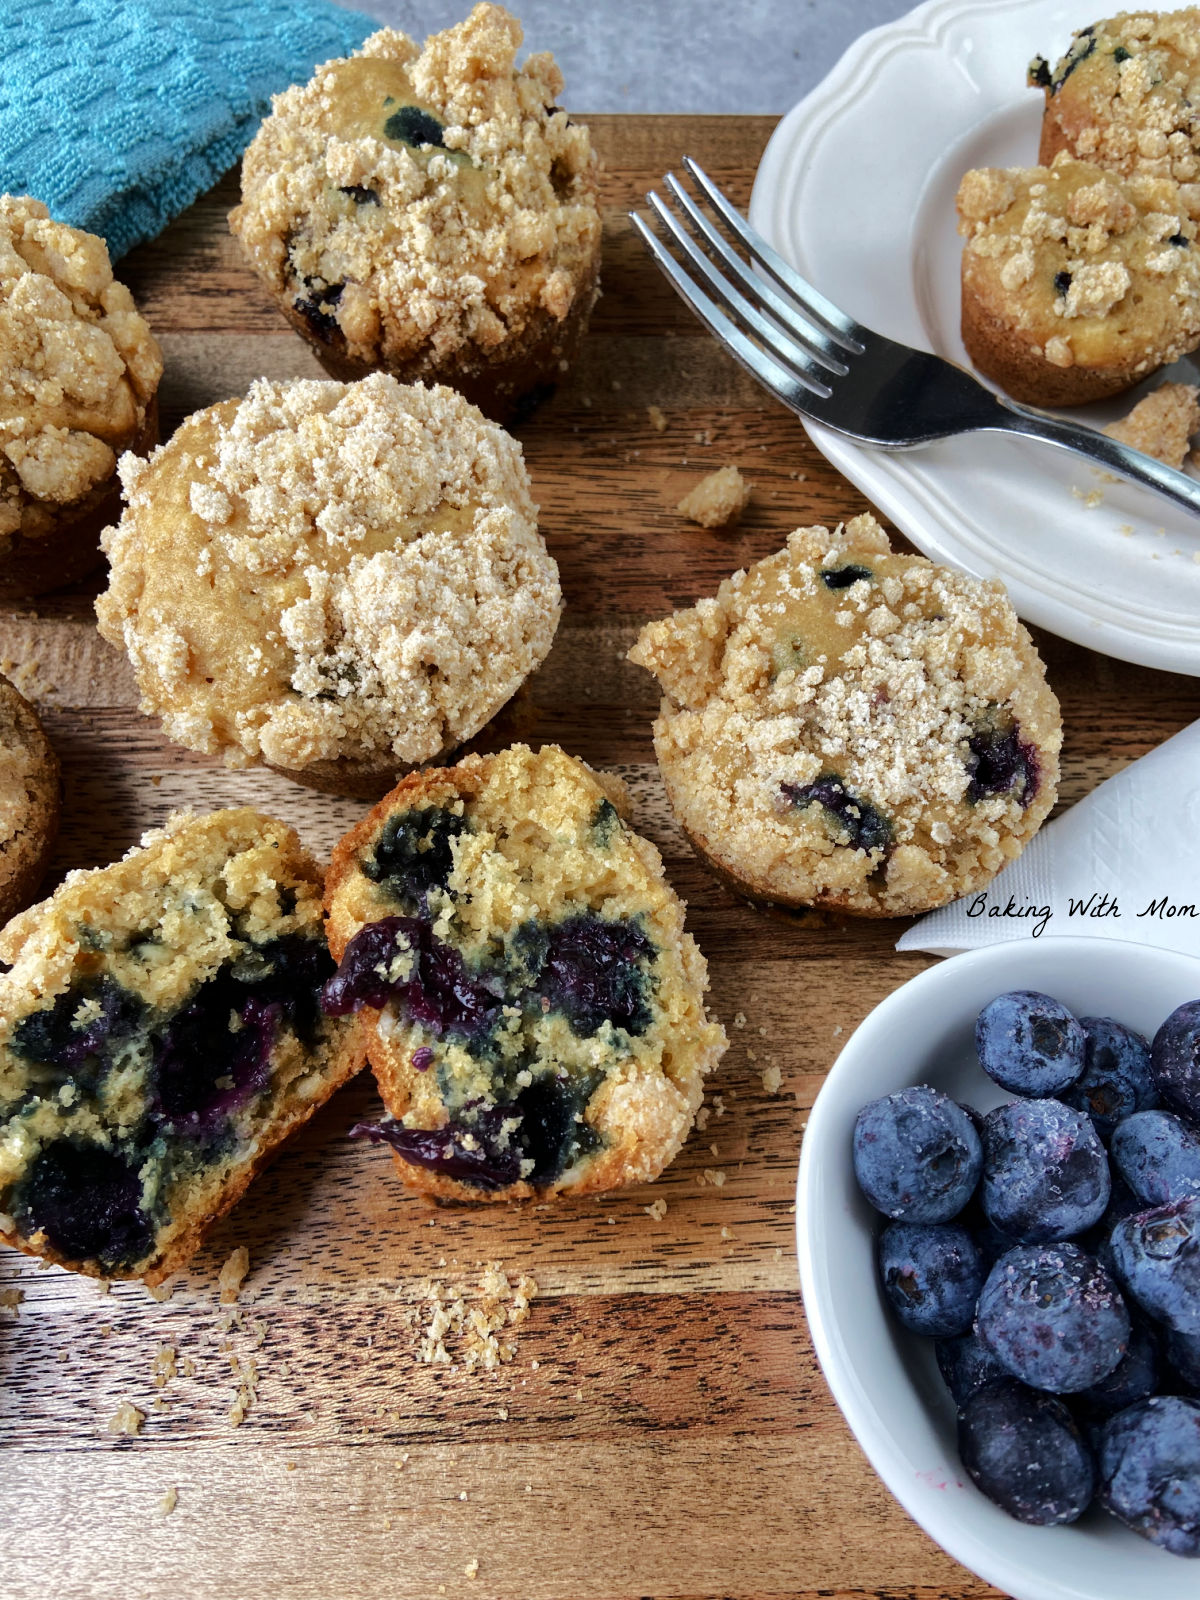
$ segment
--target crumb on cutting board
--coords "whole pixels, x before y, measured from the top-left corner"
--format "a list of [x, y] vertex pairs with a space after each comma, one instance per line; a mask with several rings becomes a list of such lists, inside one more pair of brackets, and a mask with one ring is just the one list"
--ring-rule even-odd
[[664, 432], [667, 426], [667, 417], [658, 405], [650, 405], [647, 409], [648, 420], [655, 431], [660, 433]]
[[237, 1301], [241, 1287], [249, 1271], [249, 1253], [246, 1247], [242, 1246], [233, 1250], [221, 1268], [218, 1281], [220, 1294], [220, 1304], [231, 1304]]
[[1124, 417], [1104, 428], [1106, 435], [1154, 457], [1172, 467], [1181, 469], [1187, 455], [1191, 436], [1200, 430], [1200, 390], [1196, 386], [1176, 383], [1164, 383], [1142, 399]]
[[159, 1507], [160, 1514], [165, 1517], [171, 1514], [175, 1509], [178, 1502], [178, 1493], [176, 1488], [173, 1486], [167, 1489], [160, 1502]]
[[128, 1401], [122, 1401], [115, 1413], [107, 1420], [106, 1429], [111, 1434], [125, 1436], [135, 1436], [140, 1433], [147, 1414]]
[[705, 528], [728, 526], [737, 519], [749, 501], [752, 487], [743, 477], [736, 466], [729, 465], [716, 470], [705, 477], [678, 503], [677, 510], [689, 520]]

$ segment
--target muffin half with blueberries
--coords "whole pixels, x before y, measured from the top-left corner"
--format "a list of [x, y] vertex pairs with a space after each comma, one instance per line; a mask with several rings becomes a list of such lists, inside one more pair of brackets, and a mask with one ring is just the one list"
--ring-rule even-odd
[[157, 441], [157, 388], [162, 372], [161, 351], [126, 287], [114, 279], [104, 239], [51, 220], [46, 207], [35, 199], [0, 195], [0, 598], [28, 597], [72, 582], [101, 563], [100, 532], [120, 511], [117, 459], [124, 451], [143, 456]]
[[557, 382], [575, 352], [597, 295], [601, 226], [596, 201], [597, 164], [586, 130], [557, 106], [562, 76], [549, 54], [531, 56], [517, 69], [521, 25], [500, 6], [481, 3], [462, 24], [428, 38], [423, 49], [405, 35], [386, 28], [372, 35], [355, 55], [319, 66], [311, 82], [280, 95], [242, 162], [242, 203], [229, 217], [252, 265], [286, 316], [333, 375], [347, 380], [381, 367], [402, 379], [448, 383], [502, 421]]
[[550, 650], [562, 607], [557, 567], [545, 548], [519, 444], [451, 389], [408, 385], [379, 372], [358, 383], [255, 381], [244, 401], [230, 400], [191, 416], [148, 462], [122, 459], [127, 504], [120, 525], [105, 534], [111, 584], [96, 604], [101, 634], [129, 652], [146, 714], [159, 714], [168, 737], [239, 767], [261, 761], [312, 787], [376, 798], [410, 767], [438, 758], [481, 730]]
[[595, 1192], [653, 1179], [677, 1155], [701, 1102], [703, 1079], [726, 1048], [723, 1029], [705, 1013], [706, 963], [683, 926], [683, 907], [666, 882], [657, 850], [629, 827], [625, 786], [550, 746], [538, 752], [517, 745], [494, 756], [470, 756], [454, 767], [411, 774], [335, 847], [326, 890], [329, 940], [339, 970], [324, 988], [324, 1008], [333, 1015], [361, 1014], [368, 1026], [368, 1051], [389, 1118], [356, 1131], [391, 1146], [404, 1183], [438, 1200], [493, 1201]]
[[1055, 802], [1061, 739], [1059, 711], [1036, 650], [997, 582], [984, 582], [891, 550], [883, 529], [868, 514], [832, 531], [814, 526], [793, 532], [784, 550], [723, 582], [716, 597], [646, 626], [629, 658], [654, 673], [665, 695], [654, 727], [655, 751], [675, 816], [698, 852], [738, 893], [790, 907], [819, 906], [875, 917], [923, 912], [984, 886], [1031, 838]]
[[1038, 160], [1048, 166], [1060, 151], [1126, 175], [1136, 172], [1172, 179], [1184, 186], [1187, 211], [1195, 217], [1200, 204], [1200, 9], [1166, 12], [1123, 13], [1077, 30], [1063, 56], [1053, 65], [1039, 55], [1029, 63], [1029, 86], [1043, 89], [1045, 100]]
[[1040, 406], [1081, 404], [1120, 392], [1200, 345], [1200, 247], [1178, 183], [1136, 172], [1127, 177], [1060, 154], [1049, 167], [971, 170], [963, 176], [957, 196], [960, 232], [965, 236], [961, 273], [963, 342], [975, 366], [1019, 401]]
[[320, 872], [290, 828], [247, 808], [176, 818], [106, 869], [72, 872], [51, 898], [21, 914], [0, 933], [0, 959], [12, 965], [0, 979], [0, 1239], [85, 1275], [140, 1279], [152, 1287], [189, 1260], [209, 1226], [232, 1207], [273, 1152], [364, 1062], [357, 1028], [320, 1010], [319, 992], [334, 968], [322, 933]]

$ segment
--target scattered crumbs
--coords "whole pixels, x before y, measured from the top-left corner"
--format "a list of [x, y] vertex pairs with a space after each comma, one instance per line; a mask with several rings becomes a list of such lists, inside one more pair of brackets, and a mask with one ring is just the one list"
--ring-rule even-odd
[[478, 1575], [480, 1567], [480, 1563], [478, 1558], [472, 1558], [464, 1568], [464, 1575], [469, 1579], [475, 1579]]
[[156, 1388], [162, 1389], [176, 1374], [177, 1367], [176, 1363], [177, 1353], [175, 1346], [163, 1345], [156, 1352], [153, 1371], [153, 1380]]
[[713, 1156], [719, 1156], [719, 1150], [717, 1145], [714, 1143], [709, 1146], [710, 1151]]
[[498, 1416], [501, 1421], [505, 1421], [509, 1420], [509, 1412], [507, 1407], [502, 1406], [498, 1408]]
[[655, 431], [660, 433], [664, 432], [667, 426], [667, 419], [661, 408], [656, 405], [650, 405], [647, 409], [648, 420]]
[[528, 1320], [530, 1304], [539, 1291], [535, 1279], [522, 1274], [513, 1284], [498, 1261], [486, 1264], [475, 1295], [468, 1301], [458, 1289], [430, 1281], [424, 1287], [424, 1324], [417, 1359], [428, 1364], [460, 1365], [468, 1372], [493, 1369], [512, 1360], [518, 1348], [514, 1337], [502, 1337]]
[[722, 1226], [720, 1232], [722, 1240], [735, 1240], [736, 1235], [726, 1226]]
[[238, 1299], [241, 1287], [249, 1271], [249, 1252], [245, 1246], [240, 1246], [232, 1251], [220, 1270], [218, 1281], [220, 1304], [234, 1304]]
[[17, 1288], [0, 1289], [0, 1308], [17, 1312], [25, 1297], [24, 1290]]
[[195, 1376], [196, 1368], [193, 1358], [186, 1356], [180, 1365], [180, 1371], [183, 1376], [189, 1378]]
[[532, 1484], [525, 1484], [525, 1493], [532, 1493]]
[[57, 1359], [60, 1363], [66, 1363], [69, 1359], [69, 1350], [63, 1349], [58, 1352]]
[[763, 1037], [768, 1037], [768, 1028], [764, 1025], [758, 1027], [758, 1034]]
[[295, 1461], [287, 1461], [285, 1464], [285, 1469], [290, 1472], [296, 1470], [297, 1465]]
[[794, 1203], [788, 1207], [788, 1214], [794, 1215], [796, 1210], [795, 1204]]
[[1102, 489], [1094, 488], [1089, 491], [1085, 491], [1075, 485], [1071, 485], [1072, 496], [1079, 501], [1088, 509], [1094, 509], [1102, 504], [1104, 496]]
[[175, 1510], [178, 1500], [178, 1491], [173, 1485], [164, 1494], [159, 1504], [159, 1511], [162, 1516], [168, 1516]]
[[789, 477], [794, 481], [806, 481], [806, 474], [802, 471], [794, 471], [789, 473]]
[[[724, 1116], [726, 1109], [723, 1098], [720, 1094], [715, 1094], [713, 1097], [715, 1116], [719, 1119]], [[731, 1097], [735, 1097], [732, 1092], [731, 1090]]]
[[616, 1218], [613, 1216], [608, 1216], [606, 1219], [606, 1223], [609, 1225], [614, 1225], [616, 1222]]
[[468, 1499], [468, 1492], [464, 1490], [460, 1492], [458, 1498], [460, 1502], [466, 1502]]
[[725, 1182], [725, 1173], [716, 1169], [709, 1168], [704, 1170], [703, 1177], [703, 1181], [715, 1187], [722, 1187]]
[[99, 1332], [102, 1337], [108, 1337], [112, 1335], [113, 1331], [113, 1326], [110, 1324], [102, 1324], [99, 1328]]
[[739, 1011], [733, 1018], [733, 1026], [737, 1029], [744, 1029], [747, 1023], [747, 1019], [744, 1013]]
[[1200, 564], [1200, 551], [1195, 551], [1192, 556], [1192, 561], [1195, 563]]
[[[592, 409], [593, 401], [589, 396], [582, 396], [580, 402], [585, 409]], [[440, 1592], [445, 1592], [444, 1589]]]
[[615, 391], [620, 391], [622, 385], [619, 379], [614, 378], [611, 382], [611, 388]]
[[147, 1286], [147, 1291], [153, 1300], [159, 1303], [163, 1303], [171, 1299], [174, 1289], [174, 1285], [168, 1281], [153, 1287]]
[[781, 1069], [774, 1064], [764, 1069], [761, 1075], [762, 1084], [767, 1094], [776, 1095], [781, 1087], [782, 1079]]
[[1130, 537], [1134, 535], [1135, 529], [1133, 525], [1126, 523], [1118, 525], [1116, 531], [1123, 536]]
[[705, 528], [713, 528], [727, 526], [735, 522], [748, 503], [752, 489], [735, 466], [730, 465], [716, 470], [705, 477], [676, 505], [679, 513], [689, 520]]
[[707, 446], [712, 444], [712, 431], [707, 429], [702, 431], [696, 431], [694, 434], [694, 442]]
[[152, 775], [150, 779], [152, 786], [157, 787], [161, 786], [162, 780], [162, 775]]
[[774, 1249], [773, 1255], [775, 1260], [778, 1261], [782, 1259], [782, 1248], [777, 1246]]
[[837, 1037], [843, 1032], [843, 1025], [838, 1025], [833, 1030], [833, 1037]]
[[584, 1398], [582, 1390], [576, 1390], [574, 1396], [574, 1400], [578, 1403], [582, 1403]]
[[539, 1360], [534, 1360], [530, 1362], [531, 1370], [535, 1371], [539, 1370], [540, 1364]]
[[105, 1296], [110, 1293], [111, 1285], [110, 1280], [102, 1279], [95, 1280], [96, 1293], [101, 1296]]
[[116, 1411], [108, 1420], [106, 1427], [108, 1433], [123, 1436], [135, 1436], [140, 1433], [147, 1414], [128, 1401], [122, 1401]]
[[697, 1130], [704, 1131], [707, 1127], [711, 1113], [709, 1107], [705, 1106], [701, 1106], [696, 1112], [695, 1123]]
[[661, 1221], [667, 1213], [668, 1207], [666, 1200], [661, 1198], [657, 1198], [644, 1208], [646, 1214], [656, 1221]]
[[757, 1052], [747, 1046], [746, 1054], [749, 1061], [753, 1063], [757, 1062], [758, 1058]]

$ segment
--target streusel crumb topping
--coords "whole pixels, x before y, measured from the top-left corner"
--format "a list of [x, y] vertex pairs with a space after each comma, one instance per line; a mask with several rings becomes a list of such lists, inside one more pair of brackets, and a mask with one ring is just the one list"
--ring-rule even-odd
[[281, 94], [243, 161], [243, 203], [229, 218], [257, 270], [303, 317], [318, 338], [342, 337], [352, 359], [398, 361], [431, 342], [439, 360], [466, 343], [486, 351], [516, 334], [537, 309], [564, 320], [598, 247], [601, 224], [594, 200], [596, 164], [586, 128], [571, 122], [555, 102], [563, 87], [560, 71], [549, 54], [532, 55], [518, 71], [515, 64], [523, 30], [501, 6], [481, 3], [462, 24], [428, 38], [423, 50], [404, 34], [386, 28], [372, 35], [352, 58], [324, 63], [310, 82]]
[[1200, 390], [1194, 385], [1164, 383], [1143, 398], [1122, 418], [1108, 425], [1104, 431], [1111, 437], [1177, 468], [1181, 468], [1187, 456], [1192, 435], [1200, 431]]
[[405, 385], [375, 373], [358, 383], [256, 381], [243, 402], [229, 401], [193, 416], [147, 463], [127, 455], [120, 464], [128, 502], [121, 524], [103, 535], [112, 568], [110, 588], [96, 603], [102, 634], [128, 650], [142, 690], [142, 710], [161, 715], [170, 737], [239, 765], [258, 758], [292, 769], [344, 755], [408, 763], [425, 761], [476, 733], [549, 651], [562, 605], [556, 565], [544, 549], [519, 444], [450, 389]]
[[0, 195], [0, 553], [14, 533], [37, 538], [49, 532], [62, 508], [79, 501], [112, 476], [118, 453], [134, 442], [162, 373], [161, 352], [125, 286], [114, 280], [105, 243], [101, 238], [50, 220], [46, 206], [35, 199]]

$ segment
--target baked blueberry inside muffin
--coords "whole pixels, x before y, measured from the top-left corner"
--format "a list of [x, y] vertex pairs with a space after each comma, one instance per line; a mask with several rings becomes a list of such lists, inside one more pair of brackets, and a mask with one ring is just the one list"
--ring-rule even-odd
[[704, 1012], [705, 963], [683, 927], [683, 908], [665, 882], [657, 852], [624, 821], [624, 788], [550, 746], [537, 753], [517, 745], [495, 756], [467, 758], [455, 767], [409, 775], [335, 849], [326, 894], [330, 943], [340, 966], [322, 992], [325, 1009], [336, 1016], [359, 1012], [369, 1020], [369, 1053], [390, 1119], [364, 1133], [393, 1147], [404, 1182], [441, 1199], [486, 1200], [605, 1189], [655, 1177], [680, 1149], [700, 1102], [703, 1077], [724, 1050], [724, 1034]]
[[248, 808], [176, 818], [112, 867], [71, 873], [53, 897], [15, 918], [0, 935], [0, 958], [13, 966], [0, 980], [0, 1235], [19, 1248], [88, 1275], [160, 1281], [191, 1257], [207, 1227], [233, 1205], [274, 1148], [363, 1063], [353, 1025], [327, 1017], [319, 1005], [320, 988], [333, 971], [321, 923], [321, 875], [289, 828]]

